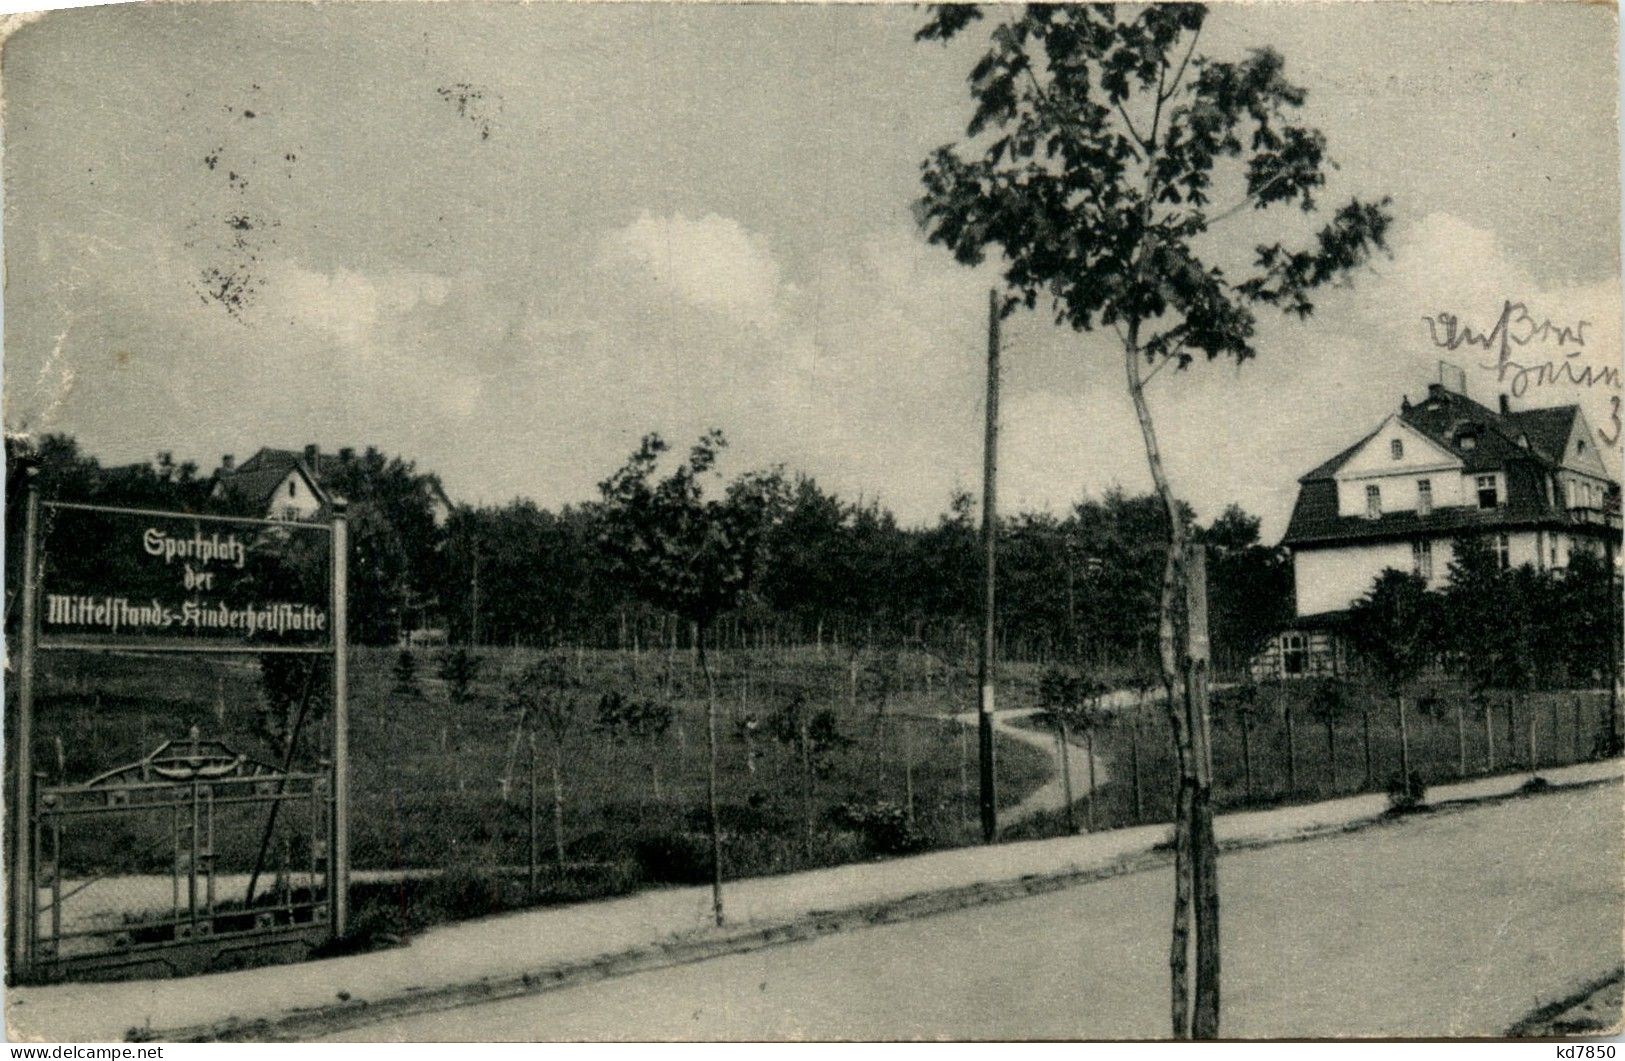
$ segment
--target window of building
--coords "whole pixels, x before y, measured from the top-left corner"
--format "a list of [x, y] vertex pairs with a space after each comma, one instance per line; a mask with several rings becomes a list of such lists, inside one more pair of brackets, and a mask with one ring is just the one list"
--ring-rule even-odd
[[1510, 543], [1508, 534], [1503, 533], [1495, 536], [1493, 545], [1498, 567], [1502, 570], [1507, 570], [1510, 566]]
[[1477, 476], [1475, 482], [1479, 509], [1491, 509], [1497, 507], [1499, 503], [1497, 476], [1493, 474]]
[[288, 484], [288, 495], [293, 498], [297, 493], [297, 484], [295, 480], [290, 480]]
[[1286, 675], [1301, 675], [1307, 672], [1308, 657], [1307, 637], [1300, 633], [1287, 633], [1282, 635], [1282, 650], [1283, 670]]
[[1583, 453], [1585, 449], [1585, 442], [1583, 438], [1576, 441], [1576, 454]]
[[1427, 479], [1422, 479], [1417, 481], [1417, 511], [1419, 516], [1428, 516], [1432, 511], [1433, 505], [1432, 500], [1431, 481]]
[[1403, 442], [1399, 439], [1395, 439], [1391, 441], [1390, 448], [1392, 459], [1398, 460], [1403, 458], [1404, 452]]
[[298, 508], [292, 505], [286, 505], [282, 511], [282, 518], [286, 520], [297, 520], [300, 514]]
[[1431, 580], [1433, 576], [1431, 541], [1427, 539], [1420, 539], [1412, 543], [1413, 565], [1413, 572], [1426, 580]]
[[1378, 518], [1382, 512], [1380, 489], [1377, 485], [1369, 485], [1365, 487], [1366, 512], [1367, 518]]

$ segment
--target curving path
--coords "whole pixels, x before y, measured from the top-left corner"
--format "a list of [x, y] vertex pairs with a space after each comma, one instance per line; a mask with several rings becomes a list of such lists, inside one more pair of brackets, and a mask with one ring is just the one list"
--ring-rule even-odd
[[[1052, 766], [1051, 777], [1016, 805], [999, 811], [1001, 824], [1014, 824], [1042, 812], [1065, 809], [1065, 783], [1055, 735], [1051, 732], [1013, 725], [1011, 721], [1028, 717], [1039, 712], [1039, 708], [1019, 708], [994, 712], [993, 725], [995, 732], [1040, 750], [1050, 758]], [[1067, 751], [1074, 800], [1080, 800], [1089, 794], [1089, 755], [1084, 747], [1069, 741]], [[949, 716], [972, 729], [978, 725], [978, 712], [973, 709]], [[1104, 784], [1108, 776], [1102, 757], [1097, 754], [1095, 758], [1095, 780], [1097, 787]]]

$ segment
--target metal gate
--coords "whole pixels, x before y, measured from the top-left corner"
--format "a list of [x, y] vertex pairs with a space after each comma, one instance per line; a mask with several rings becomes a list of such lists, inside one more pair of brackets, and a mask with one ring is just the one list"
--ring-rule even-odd
[[[219, 741], [200, 739], [195, 730], [187, 740], [164, 742], [142, 759], [77, 785], [37, 786], [30, 815], [34, 858], [27, 965], [34, 980], [178, 975], [303, 956], [330, 933], [333, 878], [327, 843], [331, 796], [327, 770], [292, 772], [246, 758]], [[126, 878], [90, 875], [69, 881], [63, 858], [74, 832], [113, 817], [144, 820], [171, 839], [168, 901], [159, 905], [151, 888], [132, 887]], [[258, 860], [242, 894], [222, 895], [217, 873], [216, 818], [227, 809], [243, 810], [267, 823]], [[126, 892], [118, 910], [93, 909], [100, 892]], [[301, 837], [300, 851], [285, 840], [290, 833]], [[74, 899], [90, 909], [75, 917]], [[284, 842], [273, 842], [279, 819]], [[258, 889], [262, 876], [270, 887]]]

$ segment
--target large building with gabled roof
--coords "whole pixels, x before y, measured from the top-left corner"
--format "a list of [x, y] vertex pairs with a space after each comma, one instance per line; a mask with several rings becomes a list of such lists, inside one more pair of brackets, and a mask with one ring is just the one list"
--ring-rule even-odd
[[1578, 405], [1514, 410], [1504, 394], [1492, 410], [1443, 383], [1434, 383], [1419, 403], [1404, 397], [1399, 408], [1359, 440], [1301, 477], [1297, 500], [1282, 544], [1292, 555], [1297, 621], [1274, 639], [1253, 667], [1257, 677], [1290, 677], [1341, 670], [1342, 651], [1335, 633], [1341, 617], [1387, 568], [1417, 573], [1434, 589], [1444, 585], [1456, 540], [1464, 535], [1483, 535], [1503, 566], [1562, 570], [1577, 550], [1611, 555], [1621, 533], [1620, 490], [1601, 458], [1596, 435]]

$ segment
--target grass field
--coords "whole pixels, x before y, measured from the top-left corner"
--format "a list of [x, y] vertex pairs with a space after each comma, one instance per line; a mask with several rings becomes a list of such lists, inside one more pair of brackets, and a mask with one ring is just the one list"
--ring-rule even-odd
[[[560, 750], [562, 861], [555, 851], [551, 751], [539, 756], [535, 827], [542, 870], [537, 894], [526, 885], [532, 826], [529, 762], [505, 690], [536, 654], [525, 650], [482, 651], [479, 678], [462, 704], [435, 675], [443, 652], [418, 651], [416, 692], [402, 692], [394, 673], [398, 650], [362, 648], [353, 653], [351, 672], [352, 864], [356, 870], [441, 869], [444, 876], [356, 886], [354, 945], [405, 935], [425, 924], [527, 905], [592, 899], [654, 885], [709, 880], [705, 806], [705, 699], [699, 673], [688, 653], [564, 652], [560, 661], [580, 682], [580, 708]], [[977, 842], [975, 733], [944, 716], [974, 703], [968, 675], [920, 654], [904, 654], [885, 667], [883, 713], [873, 659], [842, 654], [796, 649], [718, 652], [713, 662], [719, 707], [719, 803], [727, 877], [754, 876]], [[57, 654], [41, 658], [34, 758], [47, 783], [79, 783], [195, 728], [269, 763], [278, 758], [253, 725], [263, 699], [260, 667], [253, 660]], [[1334, 729], [1335, 776], [1328, 769], [1326, 728], [1309, 716], [1305, 686], [1265, 687], [1243, 757], [1241, 731], [1233, 723], [1215, 726], [1214, 755], [1220, 807], [1275, 804], [1385, 788], [1397, 771], [1398, 737], [1392, 701], [1358, 688]], [[1116, 713], [1094, 740], [1108, 777], [1092, 809], [1096, 829], [1168, 818], [1174, 788], [1166, 712], [1154, 702]], [[1466, 775], [1489, 772], [1491, 738], [1497, 771], [1528, 766], [1528, 712], [1534, 711], [1539, 762], [1548, 765], [1591, 757], [1605, 721], [1600, 693], [1534, 695], [1508, 719], [1506, 704], [1496, 704], [1489, 730], [1470, 706], [1465, 714]], [[64, 837], [63, 877], [169, 873], [174, 855], [169, 822], [122, 817], [90, 819]], [[813, 781], [810, 828], [798, 749], [772, 738], [767, 720], [796, 692], [813, 711], [829, 708], [846, 743], [831, 753]], [[1412, 766], [1429, 784], [1459, 776], [1454, 706], [1460, 691], [1444, 688], [1429, 710], [1410, 710]], [[657, 698], [670, 674], [674, 724], [653, 744], [615, 743], [593, 725], [601, 692]], [[221, 813], [214, 846], [218, 873], [248, 872], [260, 847], [262, 810]], [[1000, 738], [1000, 805], [1011, 806], [1049, 777], [1049, 759], [1034, 747]], [[1001, 672], [1000, 707], [1035, 706], [1037, 667], [1010, 664]], [[299, 861], [310, 831], [284, 818], [267, 865]], [[1005, 830], [1008, 837], [1055, 835], [1066, 828], [1058, 813], [1041, 815]], [[300, 766], [313, 766], [329, 753], [325, 717], [310, 725]], [[1371, 770], [1367, 775], [1362, 708], [1369, 718]]]
[[[544, 894], [524, 895], [524, 872], [491, 873], [526, 865], [532, 828], [528, 756], [506, 703], [507, 686], [535, 655], [522, 649], [481, 652], [480, 674], [466, 703], [453, 703], [447, 685], [434, 676], [443, 652], [417, 652], [417, 694], [400, 692], [394, 673], [398, 649], [354, 650], [350, 680], [352, 866], [357, 870], [437, 867], [455, 871], [441, 884], [364, 889], [355, 899], [360, 922], [374, 891], [377, 906], [413, 925], [539, 901], [568, 901], [658, 884], [710, 879], [705, 825], [705, 704], [703, 684], [688, 654], [566, 652], [561, 660], [581, 682], [579, 711], [561, 749], [563, 866], [556, 866], [550, 745], [541, 741], [537, 824]], [[975, 839], [975, 734], [941, 715], [970, 703], [969, 686], [954, 687], [922, 657], [901, 657], [890, 675], [884, 714], [862, 661], [855, 696], [849, 657], [807, 650], [717, 652], [713, 663], [719, 702], [719, 799], [727, 876], [753, 876], [971, 842]], [[262, 699], [260, 669], [253, 660], [55, 653], [40, 659], [33, 754], [46, 784], [81, 782], [197, 728], [264, 762], [279, 760], [253, 723]], [[62, 874], [70, 880], [106, 874], [168, 874], [174, 858], [166, 814], [161, 821], [126, 816], [88, 820], [64, 837]], [[831, 709], [847, 745], [831, 752], [813, 782], [810, 829], [797, 748], [770, 737], [767, 719], [797, 690], [812, 710]], [[607, 690], [656, 697], [668, 668], [675, 677], [673, 725], [655, 744], [615, 743], [594, 727], [598, 696]], [[215, 838], [217, 873], [246, 872], [256, 859], [264, 812], [222, 814]], [[1000, 739], [1001, 802], [1015, 802], [1049, 776], [1048, 760], [1036, 749]], [[298, 862], [310, 831], [283, 819], [271, 858]], [[304, 767], [329, 754], [324, 718], [310, 725]], [[759, 722], [747, 737], [745, 719]]]
[[[1215, 798], [1220, 809], [1267, 806], [1387, 790], [1400, 773], [1400, 735], [1395, 702], [1380, 690], [1353, 684], [1343, 709], [1329, 727], [1310, 712], [1310, 683], [1280, 683], [1260, 687], [1256, 715], [1244, 738], [1240, 725], [1216, 706], [1213, 733]], [[1542, 768], [1587, 760], [1600, 755], [1607, 721], [1607, 696], [1601, 691], [1541, 691], [1520, 700], [1496, 697], [1486, 718], [1460, 686], [1444, 683], [1428, 687], [1407, 702], [1410, 767], [1428, 785], [1493, 773], [1531, 769], [1529, 721], [1533, 714], [1536, 761]], [[1094, 810], [1097, 828], [1109, 828], [1171, 818], [1175, 771], [1168, 717], [1160, 699], [1114, 713], [1095, 736], [1095, 752], [1110, 765]], [[1040, 835], [1060, 829], [1059, 815], [1045, 816], [1024, 825], [1021, 835]], [[1136, 812], [1133, 776], [1136, 757], [1141, 780], [1139, 808]], [[1018, 723], [1047, 729], [1040, 720], [1031, 718]], [[1460, 740], [1457, 731], [1457, 705], [1462, 706]]]

